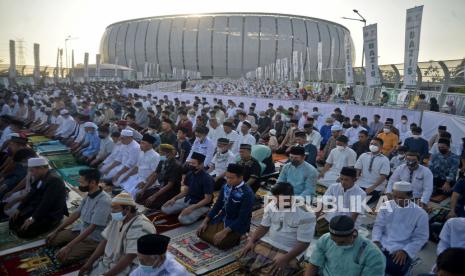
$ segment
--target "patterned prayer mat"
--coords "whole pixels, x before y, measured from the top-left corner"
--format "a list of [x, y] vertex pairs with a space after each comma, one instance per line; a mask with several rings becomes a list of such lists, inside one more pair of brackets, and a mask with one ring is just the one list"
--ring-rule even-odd
[[53, 155], [47, 156], [47, 158], [50, 164], [53, 168], [60, 169], [74, 167], [79, 165], [73, 155], [69, 153], [65, 153], [63, 154]]
[[6, 255], [0, 257], [0, 275], [23, 276], [29, 275], [32, 276], [41, 276], [45, 275], [49, 276], [54, 275], [63, 275], [78, 270], [84, 264], [80, 262], [74, 263], [68, 266], [62, 266], [56, 258], [56, 250], [52, 248], [48, 248], [44, 246], [40, 246], [35, 248], [29, 249]]
[[76, 166], [74, 167], [59, 169], [56, 171], [64, 178], [62, 179], [75, 187], [79, 186], [79, 181], [78, 183], [79, 177], [79, 171], [83, 169], [87, 169], [90, 167], [86, 166]]
[[[16, 247], [40, 240], [45, 238], [47, 234], [44, 234], [39, 236], [34, 239], [22, 239], [16, 236], [14, 233], [10, 232], [9, 227], [9, 221], [0, 223], [0, 251]], [[2, 276], [3, 274], [0, 273]]]
[[264, 207], [253, 212], [252, 215], [251, 224], [258, 227], [261, 223], [264, 213]]
[[50, 139], [44, 136], [37, 135], [39, 136], [32, 136], [28, 137], [29, 142], [30, 142], [35, 145], [41, 143], [45, 142], [49, 142], [50, 140]]
[[240, 263], [236, 261], [233, 261], [235, 262], [226, 265], [220, 268], [206, 274], [202, 274], [208, 276], [217, 276], [236, 275], [241, 275], [238, 273], [237, 274], [234, 272], [239, 272], [238, 271], [240, 267]]
[[[203, 275], [215, 271], [219, 268], [236, 261], [236, 257], [240, 252], [246, 241], [245, 237], [242, 238], [240, 245], [225, 251], [219, 249], [208, 243], [201, 240], [197, 235], [196, 229], [171, 239], [168, 251], [173, 254], [179, 262], [185, 266], [189, 271], [198, 275]], [[252, 224], [251, 231], [255, 231], [255, 227]]]
[[175, 229], [182, 226], [179, 222], [178, 220], [178, 216], [177, 214], [173, 215], [166, 215], [160, 212], [156, 212], [147, 216], [153, 223], [156, 229], [159, 234]]

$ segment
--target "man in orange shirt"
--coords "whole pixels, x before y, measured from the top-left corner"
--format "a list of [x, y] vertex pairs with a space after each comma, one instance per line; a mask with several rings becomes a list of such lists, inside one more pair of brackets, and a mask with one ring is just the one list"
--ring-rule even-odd
[[381, 134], [380, 132], [377, 137], [383, 140], [383, 142], [382, 153], [389, 158], [392, 153], [396, 148], [399, 142], [399, 137], [391, 131], [391, 129], [392, 125], [386, 123]]

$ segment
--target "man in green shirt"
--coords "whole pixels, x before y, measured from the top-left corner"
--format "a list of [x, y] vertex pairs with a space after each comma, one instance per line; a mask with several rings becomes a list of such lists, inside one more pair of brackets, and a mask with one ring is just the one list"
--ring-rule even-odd
[[385, 259], [381, 251], [370, 241], [359, 236], [357, 231], [354, 227], [354, 221], [349, 216], [341, 215], [331, 219], [329, 226], [329, 233], [324, 234], [317, 242], [309, 261], [309, 264], [305, 272], [305, 276], [324, 275], [322, 276], [337, 275], [343, 275], [348, 276], [357, 275], [384, 276], [386, 263]]

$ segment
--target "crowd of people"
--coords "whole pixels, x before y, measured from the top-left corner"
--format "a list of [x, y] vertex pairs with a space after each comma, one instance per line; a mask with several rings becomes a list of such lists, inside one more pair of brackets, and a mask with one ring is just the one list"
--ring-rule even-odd
[[[418, 125], [405, 115], [399, 122], [375, 114], [370, 118], [358, 115], [346, 117], [338, 107], [330, 114], [321, 114], [316, 103], [312, 111], [300, 109], [298, 105], [286, 109], [269, 104], [267, 110], [257, 110], [254, 103], [247, 107], [242, 103], [197, 97], [192, 101], [156, 94], [144, 96], [120, 94], [124, 83], [94, 83], [82, 85], [60, 85], [44, 87], [17, 87], [0, 90], [0, 185], [1, 217], [18, 237], [31, 239], [48, 232], [47, 246], [58, 248], [57, 258], [64, 264], [85, 260], [80, 275], [187, 275], [187, 271], [167, 250], [170, 238], [156, 233], [156, 226], [144, 215], [154, 211], [176, 216], [181, 225], [190, 225], [200, 221], [196, 234], [204, 241], [224, 251], [237, 246], [246, 235], [247, 240], [238, 257], [242, 272], [255, 275], [292, 275], [305, 269], [305, 275], [406, 275], [428, 240], [436, 237], [438, 259], [432, 273], [439, 275], [464, 275], [465, 227], [465, 149], [451, 146], [452, 137], [445, 126], [439, 126], [437, 134], [427, 140]], [[68, 187], [57, 173], [50, 168], [48, 160], [35, 152], [26, 136], [32, 133], [43, 135], [67, 145], [77, 161], [91, 168], [79, 171], [79, 190], [84, 198], [77, 209], [69, 215], [67, 205]], [[375, 214], [371, 240], [359, 235], [361, 220], [366, 214], [365, 210], [354, 207], [353, 198], [366, 201], [369, 206], [382, 206]], [[432, 197], [450, 200], [450, 210], [444, 220], [433, 228], [427, 214], [433, 210]], [[324, 186], [323, 203], [336, 208], [314, 211], [307, 200], [304, 206], [286, 198], [316, 198], [318, 186]], [[252, 211], [264, 207], [264, 214], [259, 226], [251, 232]], [[257, 192], [261, 189], [268, 189], [272, 200], [263, 204]], [[275, 92], [273, 86], [254, 87], [269, 96]], [[273, 156], [285, 157], [287, 162], [277, 167]], [[305, 253], [315, 238], [317, 242], [308, 259]], [[227, 92], [230, 84], [210, 88]], [[324, 125], [317, 127], [319, 116], [324, 116]], [[331, 204], [325, 203], [330, 197], [337, 200]]]

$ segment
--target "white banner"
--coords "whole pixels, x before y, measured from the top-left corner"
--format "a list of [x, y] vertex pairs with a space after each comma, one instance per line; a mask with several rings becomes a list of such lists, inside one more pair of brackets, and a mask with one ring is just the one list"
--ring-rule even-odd
[[144, 64], [144, 70], [143, 77], [146, 78], [148, 77], [148, 64], [146, 61]]
[[422, 16], [423, 6], [419, 6], [407, 10], [406, 15], [405, 45], [404, 60], [404, 88], [412, 88], [416, 87], [416, 79], [417, 75], [416, 73], [419, 51], [420, 36]]
[[283, 64], [283, 70], [284, 74], [283, 76], [283, 80], [288, 80], [288, 75], [289, 77], [288, 72], [289, 74], [288, 70], [289, 72], [288, 68], [289, 70], [288, 65], [288, 60], [289, 59], [285, 58], [281, 61], [283, 61], [282, 66]]
[[318, 74], [318, 80], [321, 81], [322, 79], [322, 69], [323, 65], [322, 48], [322, 42], [318, 42], [318, 49], [317, 53], [318, 57], [318, 66], [317, 70]]
[[96, 54], [96, 77], [99, 78], [100, 76], [100, 64], [101, 56], [100, 54]]
[[371, 87], [378, 86], [381, 84], [380, 79], [378, 65], [378, 58], [377, 35], [377, 24], [372, 24], [363, 28], [364, 45], [366, 65], [365, 69], [366, 73], [366, 86]]
[[302, 51], [301, 53], [300, 51], [300, 61], [299, 59], [300, 65], [300, 81], [303, 83], [305, 81], [304, 70], [303, 55]]
[[[15, 42], [14, 40], [10, 40], [9, 43], [10, 65], [9, 68], [9, 78], [15, 78], [16, 76], [16, 59], [15, 46]], [[58, 57], [57, 60], [57, 66], [56, 66], [58, 69]]]
[[129, 59], [128, 64], [128, 68], [131, 68], [132, 70], [132, 59]]
[[310, 82], [311, 78], [311, 74], [310, 59], [310, 49], [308, 46], [306, 49], [307, 53], [306, 58], [307, 65], [308, 75], [308, 79]]
[[118, 77], [118, 70], [117, 68], [119, 59], [117, 55], [115, 58], [114, 71], [115, 69], [114, 73], [114, 77]]
[[296, 78], [297, 80], [299, 67], [298, 58], [298, 51], [293, 51], [293, 57], [292, 61], [293, 65], [293, 77], [294, 81]]
[[345, 75], [346, 85], [351, 86], [354, 84], [353, 72], [352, 63], [352, 48], [350, 35], [347, 32], [344, 37], [344, 43], [345, 63]]
[[38, 80], [40, 77], [40, 45], [36, 43], [34, 43], [34, 69], [33, 74], [35, 79]]
[[335, 47], [335, 43], [333, 38], [331, 38], [331, 46], [330, 61], [331, 71], [330, 69], [331, 76], [331, 80], [333, 83], [334, 79], [334, 63]]

